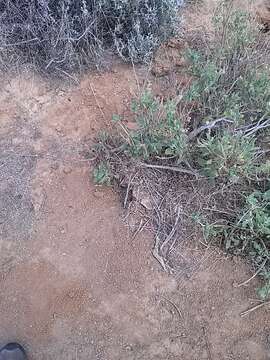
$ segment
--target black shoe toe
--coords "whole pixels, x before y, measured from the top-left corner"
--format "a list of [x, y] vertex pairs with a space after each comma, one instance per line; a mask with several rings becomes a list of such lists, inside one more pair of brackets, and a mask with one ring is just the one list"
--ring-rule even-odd
[[0, 350], [0, 360], [27, 360], [26, 354], [25, 351], [21, 345], [16, 343], [10, 343], [6, 345]]

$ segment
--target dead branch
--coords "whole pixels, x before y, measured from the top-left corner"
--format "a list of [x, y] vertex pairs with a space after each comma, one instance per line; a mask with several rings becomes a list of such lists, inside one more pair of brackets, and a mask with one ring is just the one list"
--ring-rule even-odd
[[167, 267], [165, 263], [164, 258], [160, 255], [159, 251], [160, 245], [160, 240], [158, 236], [159, 235], [156, 235], [155, 244], [154, 248], [152, 252], [152, 253], [154, 257], [160, 264], [165, 272], [167, 272]]
[[258, 131], [259, 130], [264, 129], [270, 127], [270, 119], [265, 120], [262, 124], [258, 124], [258, 123], [254, 126], [250, 128], [245, 132], [244, 137], [248, 137], [252, 135]]
[[264, 306], [269, 305], [270, 305], [270, 301], [266, 302], [264, 302], [253, 307], [241, 313], [240, 314], [241, 317], [244, 317], [248, 315], [252, 312], [259, 309]]
[[195, 138], [201, 133], [206, 130], [210, 130], [216, 127], [217, 127], [217, 125], [223, 122], [229, 123], [233, 123], [233, 120], [232, 120], [225, 118], [221, 118], [213, 121], [196, 129], [195, 129], [191, 132], [190, 132], [188, 136], [189, 140], [193, 140]]
[[178, 172], [194, 176], [197, 178], [201, 175], [194, 170], [190, 170], [178, 167], [162, 165], [149, 164], [141, 162], [138, 164], [143, 167], [156, 169], [165, 170], [176, 172]]
[[253, 279], [259, 274], [264, 267], [268, 259], [264, 259], [266, 260], [263, 262], [259, 268], [250, 278], [243, 282], [237, 285], [237, 287], [245, 286]]
[[182, 320], [183, 318], [183, 316], [180, 310], [174, 302], [173, 302], [169, 299], [163, 296], [160, 296], [170, 304], [172, 305], [172, 306], [176, 311], [179, 316], [179, 319]]
[[162, 244], [160, 248], [160, 251], [163, 252], [163, 249], [168, 245], [175, 234], [176, 232], [176, 228], [178, 224], [180, 218], [181, 210], [180, 206], [178, 206], [177, 216], [173, 227], [171, 231], [164, 242]]

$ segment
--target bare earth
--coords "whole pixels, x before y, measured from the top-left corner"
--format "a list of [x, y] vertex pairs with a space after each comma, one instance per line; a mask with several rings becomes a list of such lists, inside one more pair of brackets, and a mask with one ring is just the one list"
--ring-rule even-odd
[[30, 74], [3, 81], [1, 85], [0, 100], [0, 260], [1, 279], [0, 310], [1, 317], [0, 343], [16, 339], [26, 346], [31, 359], [110, 360], [132, 359], [179, 360], [215, 359], [264, 360], [270, 359], [270, 321], [267, 306], [242, 318], [239, 314], [254, 305], [255, 291], [257, 280], [252, 280], [248, 287], [234, 287], [252, 275], [247, 265], [238, 259], [229, 259], [214, 249], [200, 250], [196, 244], [191, 244], [185, 255], [195, 262], [191, 271], [177, 278], [163, 273], [151, 255], [152, 241], [150, 235], [143, 233], [133, 240], [123, 219], [124, 213], [118, 197], [112, 190], [94, 186], [90, 173], [90, 163], [82, 154], [85, 150], [85, 141], [90, 142], [99, 130], [107, 127], [112, 114], [128, 112], [129, 98], [136, 92], [137, 80], [131, 68], [120, 66], [109, 73], [88, 75], [77, 87], [55, 88]]

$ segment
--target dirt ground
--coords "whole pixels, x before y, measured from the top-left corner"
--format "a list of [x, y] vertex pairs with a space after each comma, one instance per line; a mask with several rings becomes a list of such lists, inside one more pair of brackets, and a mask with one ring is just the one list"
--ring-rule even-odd
[[[136, 74], [131, 67], [117, 65], [108, 73], [86, 75], [79, 85], [53, 85], [29, 73], [2, 80], [0, 94], [0, 278], [1, 285], [0, 302], [1, 325], [0, 330], [0, 345], [8, 341], [19, 341], [26, 347], [31, 360], [52, 359], [63, 360], [125, 360], [204, 360], [270, 360], [270, 320], [267, 305], [241, 318], [241, 313], [258, 303], [256, 296], [257, 279], [253, 279], [247, 287], [236, 285], [251, 277], [251, 269], [240, 259], [227, 257], [216, 249], [204, 249], [194, 242], [184, 246], [180, 252], [186, 267], [177, 277], [164, 273], [151, 254], [153, 240], [150, 234], [142, 232], [134, 239], [124, 218], [126, 214], [117, 196], [112, 189], [95, 186], [91, 178], [91, 151], [87, 160], [85, 156], [92, 141], [99, 131], [110, 127], [110, 120], [113, 113], [129, 114], [129, 102], [147, 76], [143, 69], [137, 69]], [[173, 83], [169, 75], [162, 80], [163, 86]]]
[[250, 359], [263, 360], [270, 359], [269, 317], [267, 306], [243, 318], [239, 314], [253, 305], [257, 280], [252, 281], [249, 287], [237, 287], [233, 285], [250, 277], [250, 269], [240, 260], [227, 258], [214, 249], [200, 250], [196, 244], [190, 244], [189, 249], [183, 249], [183, 256], [192, 266], [176, 278], [164, 273], [151, 255], [152, 240], [150, 235], [143, 233], [133, 240], [123, 218], [125, 214], [117, 195], [110, 189], [94, 186], [90, 174], [91, 159], [85, 160], [85, 141], [90, 142], [99, 130], [107, 127], [112, 113], [127, 111], [130, 97], [137, 91], [138, 79], [128, 67], [122, 66], [102, 75], [87, 75], [79, 86], [55, 88], [30, 74], [3, 81], [0, 99], [1, 145], [0, 160], [0, 178], [1, 284], [0, 307], [1, 318], [0, 337], [1, 343], [12, 340], [20, 341], [26, 346], [31, 359], [98, 359], [102, 360], [131, 359]]

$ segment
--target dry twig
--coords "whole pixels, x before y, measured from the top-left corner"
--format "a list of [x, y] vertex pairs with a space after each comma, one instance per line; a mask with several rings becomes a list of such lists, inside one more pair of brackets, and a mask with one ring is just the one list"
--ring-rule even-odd
[[149, 164], [141, 162], [139, 164], [144, 167], [149, 168], [164, 170], [165, 170], [182, 173], [194, 176], [197, 178], [199, 177], [199, 174], [195, 171], [177, 167], [171, 166], [161, 165]]
[[264, 302], [253, 307], [241, 313], [240, 314], [241, 317], [244, 317], [248, 315], [252, 312], [261, 308], [264, 306], [270, 305], [270, 301], [266, 301], [268, 302]]
[[183, 316], [180, 310], [175, 303], [171, 301], [171, 300], [161, 295], [161, 297], [165, 300], [170, 304], [171, 304], [176, 311], [179, 316], [179, 319], [182, 320], [183, 318]]
[[243, 282], [237, 285], [236, 287], [246, 286], [247, 284], [259, 274], [264, 267], [267, 261], [267, 260], [266, 258], [264, 262], [263, 262], [259, 268], [250, 278]]
[[191, 132], [190, 132], [188, 136], [189, 140], [193, 140], [194, 139], [202, 132], [206, 130], [210, 130], [216, 127], [217, 127], [217, 125], [223, 122], [229, 123], [233, 123], [233, 120], [232, 120], [225, 118], [221, 118], [213, 121], [196, 129], [195, 129]]
[[[167, 246], [173, 237], [175, 235], [177, 226], [180, 218], [181, 210], [180, 206], [178, 206], [177, 215], [174, 226], [173, 227], [170, 233], [167, 237], [165, 241], [162, 244], [160, 248], [161, 253], [163, 253], [163, 249]], [[170, 248], [171, 249], [172, 245]]]
[[164, 258], [160, 255], [159, 251], [160, 245], [160, 240], [158, 236], [159, 235], [156, 235], [155, 244], [154, 248], [152, 252], [152, 253], [154, 257], [161, 265], [165, 272], [166, 271], [167, 273], [167, 267], [165, 263]]

